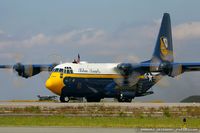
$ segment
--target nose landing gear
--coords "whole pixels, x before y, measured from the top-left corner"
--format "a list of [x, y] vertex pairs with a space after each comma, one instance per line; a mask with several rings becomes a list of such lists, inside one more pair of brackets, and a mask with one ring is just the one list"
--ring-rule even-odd
[[130, 103], [134, 97], [135, 93], [134, 95], [131, 93], [121, 93], [119, 97], [117, 98], [118, 102], [126, 102]]
[[60, 97], [60, 102], [65, 103], [69, 102], [70, 98], [69, 97], [61, 96]]
[[130, 103], [132, 100], [132, 98], [118, 98], [118, 100], [117, 98], [118, 102], [125, 102]]

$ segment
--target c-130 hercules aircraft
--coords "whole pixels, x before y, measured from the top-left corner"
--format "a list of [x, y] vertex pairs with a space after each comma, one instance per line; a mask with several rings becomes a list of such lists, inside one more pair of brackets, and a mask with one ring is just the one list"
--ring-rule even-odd
[[50, 76], [46, 82], [46, 88], [47, 88], [54, 93], [60, 96], [60, 102], [67, 102], [73, 97], [86, 98], [87, 102], [100, 102], [101, 99], [106, 98], [116, 98], [120, 102], [131, 102], [135, 97], [139, 97], [149, 95], [154, 93], [149, 89], [158, 82], [161, 78], [165, 76], [174, 77], [179, 75], [185, 72], [194, 71], [200, 71], [200, 63], [180, 63], [174, 62], [173, 53], [172, 37], [171, 28], [170, 16], [168, 13], [164, 13], [160, 29], [155, 47], [152, 58], [150, 60], [139, 63], [94, 63], [80, 62], [80, 56], [77, 61], [71, 63], [55, 64], [49, 64], [45, 65], [43, 64], [37, 65], [39, 64], [24, 65], [20, 63], [13, 65], [0, 65], [0, 68], [12, 68], [17, 72], [19, 76], [26, 78], [36, 75], [43, 71], [50, 71], [52, 72]]

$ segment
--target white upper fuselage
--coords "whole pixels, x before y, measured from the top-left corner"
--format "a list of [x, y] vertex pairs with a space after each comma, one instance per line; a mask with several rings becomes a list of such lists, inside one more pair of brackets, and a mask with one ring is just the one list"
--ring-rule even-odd
[[70, 68], [72, 69], [74, 74], [117, 74], [115, 70], [113, 69], [120, 63], [93, 63], [81, 62], [79, 63], [65, 63], [58, 65], [54, 68], [54, 70], [59, 69], [63, 69], [63, 71], [66, 69]]

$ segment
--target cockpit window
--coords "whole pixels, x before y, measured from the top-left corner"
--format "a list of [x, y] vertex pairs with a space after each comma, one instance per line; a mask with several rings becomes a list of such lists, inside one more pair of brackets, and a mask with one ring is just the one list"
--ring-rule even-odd
[[63, 72], [63, 69], [59, 69], [59, 72]]
[[68, 74], [72, 74], [73, 72], [72, 68], [70, 67], [65, 67], [65, 69], [59, 68], [55, 68], [51, 71], [55, 72], [59, 72]]
[[65, 67], [64, 73], [71, 74], [73, 73], [73, 71], [71, 67]]
[[59, 68], [55, 68], [53, 71], [54, 72], [58, 72], [59, 70]]
[[67, 68], [67, 73], [71, 73], [70, 72]]
[[67, 71], [68, 70], [64, 69], [64, 73], [67, 73]]
[[63, 72], [63, 69], [56, 68], [51, 71], [55, 72]]
[[73, 73], [73, 70], [71, 68], [70, 73]]

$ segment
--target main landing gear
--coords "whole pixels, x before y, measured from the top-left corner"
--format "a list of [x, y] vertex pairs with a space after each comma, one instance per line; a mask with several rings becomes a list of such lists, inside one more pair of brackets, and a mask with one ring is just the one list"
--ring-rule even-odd
[[132, 98], [118, 98], [118, 100], [117, 98], [118, 102], [125, 102], [130, 103], [132, 100]]
[[68, 97], [60, 96], [60, 101], [61, 103], [65, 103], [69, 102], [70, 98]]
[[130, 103], [134, 97], [134, 95], [130, 95], [132, 93], [129, 94], [128, 92], [129, 95], [127, 95], [127, 93], [125, 97], [122, 92], [118, 98], [117, 97], [118, 102], [126, 102]]

